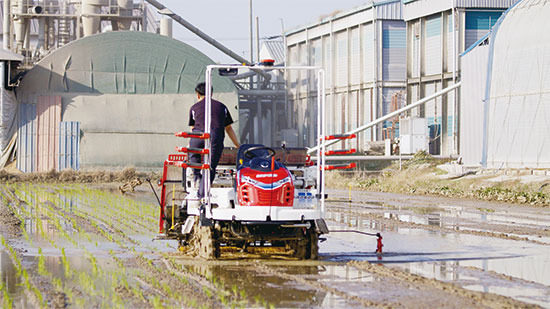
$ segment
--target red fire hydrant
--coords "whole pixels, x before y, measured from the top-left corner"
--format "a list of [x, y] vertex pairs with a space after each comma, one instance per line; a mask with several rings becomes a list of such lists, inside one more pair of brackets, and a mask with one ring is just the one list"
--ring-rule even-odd
[[376, 234], [377, 238], [377, 246], [376, 253], [378, 254], [382, 254], [382, 248], [383, 246], [382, 241], [382, 237], [380, 233], [378, 233]]

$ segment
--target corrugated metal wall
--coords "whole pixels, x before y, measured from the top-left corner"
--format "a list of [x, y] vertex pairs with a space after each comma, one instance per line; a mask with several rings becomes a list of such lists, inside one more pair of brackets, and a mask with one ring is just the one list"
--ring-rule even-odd
[[374, 52], [375, 54], [374, 45], [374, 28], [372, 23], [368, 23], [363, 26], [363, 71], [363, 82], [372, 82], [374, 79]]
[[[442, 117], [441, 119], [442, 112], [442, 101], [441, 97], [436, 99], [429, 102], [425, 104], [425, 110], [424, 115], [427, 120], [427, 125], [438, 124], [442, 124]], [[441, 90], [441, 82], [432, 82], [424, 84], [425, 93], [425, 97], [429, 96]]]
[[548, 33], [548, 16], [550, 16], [550, 0], [524, 0], [511, 10], [503, 20], [490, 43], [492, 45], [490, 81], [487, 122], [487, 168], [550, 168], [550, 37]]
[[[447, 93], [443, 98], [447, 103], [447, 126], [443, 129], [446, 130], [446, 137], [444, 136], [442, 140], [443, 153], [447, 153], [449, 154], [454, 153], [455, 145], [455, 140], [454, 138], [457, 132], [458, 128], [458, 119], [456, 114], [457, 112], [455, 98], [455, 91]], [[447, 87], [452, 85], [451, 81], [447, 86]]]
[[70, 121], [68, 122], [60, 122], [59, 129], [59, 141], [58, 170], [63, 170], [68, 169], [79, 170], [79, 157], [80, 135], [80, 122]]
[[424, 69], [425, 75], [431, 75], [438, 74], [442, 72], [442, 40], [441, 38], [442, 34], [441, 30], [442, 24], [442, 19], [440, 14], [436, 14], [436, 15], [426, 18], [424, 30], [425, 43], [425, 62]]
[[18, 118], [17, 163], [17, 168], [21, 171], [26, 173], [34, 171], [36, 162], [35, 154], [36, 152], [36, 137], [37, 133], [36, 118], [36, 104], [18, 104]]
[[507, 8], [511, 6], [521, 0], [455, 0], [457, 6], [460, 7], [468, 7], [489, 8], [487, 7], [496, 8]]
[[344, 32], [337, 33], [335, 37], [336, 45], [336, 55], [335, 53], [336, 61], [336, 86], [339, 87], [347, 86], [348, 80], [348, 44], [347, 31], [342, 31]]
[[467, 49], [485, 35], [497, 21], [501, 15], [502, 15], [503, 11], [466, 11], [465, 38], [465, 45]]
[[361, 82], [360, 78], [361, 70], [361, 60], [362, 54], [361, 56], [360, 41], [360, 35], [359, 26], [350, 30], [350, 60], [350, 85], [357, 85]]
[[409, 76], [413, 78], [416, 78], [420, 76], [421, 51], [421, 44], [420, 21], [409, 23], [409, 33], [410, 55], [408, 60], [410, 63], [409, 67], [411, 72], [408, 72]]
[[19, 104], [18, 119], [18, 139], [17, 168], [23, 172], [45, 172], [53, 169], [58, 170], [70, 169], [79, 170], [80, 122], [61, 122], [61, 98], [57, 96], [43, 96], [38, 98], [38, 104]]
[[37, 156], [36, 171], [40, 172], [44, 172], [57, 169], [58, 142], [59, 140], [59, 124], [61, 120], [61, 96], [39, 96], [37, 106], [37, 145], [36, 150]]
[[[407, 75], [408, 103], [412, 103], [435, 92], [453, 84], [453, 77], [460, 78], [460, 64], [458, 55], [488, 32], [491, 26], [496, 22], [503, 10], [519, 0], [488, 1], [482, 0], [460, 0], [454, 1], [455, 25], [453, 25], [453, 1], [423, 0], [408, 2], [404, 5], [404, 16], [407, 21], [408, 62]], [[458, 137], [456, 125], [457, 119], [456, 102], [457, 98], [453, 92], [435, 102], [428, 103], [424, 109], [424, 113], [417, 116], [425, 116], [430, 124], [438, 123], [442, 125], [441, 153], [446, 155], [458, 153]], [[456, 76], [452, 73], [456, 68]]]
[[[320, 56], [327, 78], [327, 112], [329, 133], [341, 133], [353, 129], [374, 119], [388, 109], [391, 97], [386, 97], [394, 90], [404, 90], [406, 75], [406, 24], [401, 20], [390, 20], [386, 18], [402, 18], [400, 0], [381, 4], [372, 14], [366, 13], [372, 8], [363, 8], [354, 13], [340, 17], [332, 23], [323, 23], [298, 31], [293, 31], [287, 38], [289, 57], [292, 65], [298, 64], [296, 60], [305, 49], [297, 47], [307, 42], [310, 46], [309, 65], [317, 65]], [[369, 129], [366, 133], [359, 134], [358, 141], [347, 142], [345, 146], [364, 149], [366, 142], [378, 137]], [[376, 27], [373, 23], [373, 14], [383, 14], [377, 16]], [[375, 84], [379, 91], [374, 91]], [[304, 89], [299, 90], [304, 96]], [[383, 90], [388, 87], [393, 90]], [[376, 67], [379, 72], [377, 77]]]
[[382, 27], [382, 49], [383, 47], [382, 79], [388, 81], [403, 81], [406, 77], [406, 24], [402, 21], [384, 21]]
[[455, 52], [454, 48], [453, 39], [453, 28], [454, 30], [452, 16], [451, 14], [445, 14], [446, 21], [447, 25], [445, 28], [447, 32], [446, 47], [445, 49], [446, 51], [445, 72], [453, 72], [453, 64], [454, 58], [453, 56]]
[[[363, 102], [361, 105], [361, 112], [360, 123], [364, 124], [374, 120], [373, 111], [373, 89], [368, 89], [363, 91]], [[365, 147], [367, 142], [370, 141], [375, 140], [375, 137], [373, 133], [373, 129], [368, 129], [359, 135], [360, 147], [361, 148]]]

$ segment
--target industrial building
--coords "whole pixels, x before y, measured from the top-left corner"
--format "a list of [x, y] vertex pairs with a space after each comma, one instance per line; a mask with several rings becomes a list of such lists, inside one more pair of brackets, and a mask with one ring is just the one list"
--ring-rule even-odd
[[[455, 0], [451, 1], [433, 0], [403, 0], [403, 16], [407, 26], [407, 71], [406, 75], [407, 93], [407, 104], [412, 103], [437, 92], [461, 80], [461, 63], [458, 55], [470, 46], [484, 36], [497, 21], [501, 14], [519, 0]], [[459, 134], [458, 129], [460, 121], [468, 121], [459, 115], [458, 92], [456, 91], [428, 103], [412, 115], [426, 119], [431, 132], [430, 137], [433, 146], [430, 152], [434, 154], [452, 155], [458, 153]]]
[[550, 38], [546, 33], [550, 11], [550, 0], [522, 0], [505, 13], [490, 33], [484, 37], [462, 55], [461, 60], [463, 68], [461, 94], [461, 129], [460, 153], [466, 166], [493, 169], [550, 169]]
[[[148, 32], [131, 31], [127, 32], [110, 32], [88, 36], [60, 48], [40, 61], [25, 75], [17, 89], [17, 96], [19, 107], [17, 167], [23, 171], [46, 171], [54, 169], [136, 165], [142, 167], [159, 165], [165, 159], [166, 154], [174, 151], [174, 145], [184, 142], [174, 137], [174, 132], [186, 130], [189, 107], [197, 100], [194, 89], [197, 82], [204, 78], [205, 67], [213, 62], [199, 51], [179, 41]], [[238, 119], [236, 90], [230, 80], [218, 78], [214, 80], [216, 98], [228, 103], [234, 119]]]
[[[406, 28], [402, 13], [402, 5], [400, 0], [392, 1], [375, 1], [349, 11], [334, 14], [321, 18], [318, 22], [286, 32], [287, 60], [288, 65], [304, 65], [321, 66], [326, 70], [327, 82], [326, 89], [327, 99], [328, 133], [342, 133], [386, 114], [392, 109], [392, 97], [393, 109], [404, 104], [406, 73]], [[316, 103], [307, 99], [307, 93], [315, 88], [316, 85], [296, 84], [292, 91], [293, 100], [299, 102], [295, 118], [302, 119], [309, 110], [313, 110]], [[359, 134], [358, 139], [351, 146], [360, 150], [366, 150], [368, 141], [383, 139], [384, 131], [381, 126], [376, 130], [368, 130]], [[314, 139], [316, 124], [312, 122], [305, 123], [299, 135], [308, 140]], [[299, 77], [293, 76], [291, 80]]]
[[[144, 2], [95, 0], [68, 1], [12, 1], [4, 6], [4, 20], [8, 25], [4, 30], [4, 50], [3, 55], [7, 76], [2, 93], [2, 164], [16, 156], [18, 169], [25, 172], [73, 169], [109, 168], [126, 166], [147, 167], [159, 166], [180, 141], [173, 134], [188, 128], [186, 121], [190, 106], [196, 101], [194, 86], [204, 80], [205, 67], [214, 61], [187, 44], [170, 38], [171, 24], [165, 18], [159, 22], [150, 19], [152, 10]], [[215, 77], [213, 81], [216, 98], [226, 102], [234, 118], [238, 120], [238, 97], [234, 83], [226, 78]], [[30, 25], [38, 23], [37, 41], [29, 41]], [[159, 24], [162, 35], [145, 31], [155, 31]]]

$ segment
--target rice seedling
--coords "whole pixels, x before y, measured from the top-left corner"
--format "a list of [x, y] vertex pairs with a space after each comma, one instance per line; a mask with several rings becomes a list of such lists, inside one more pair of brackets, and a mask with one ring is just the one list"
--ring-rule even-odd
[[49, 271], [46, 268], [45, 258], [44, 257], [42, 253], [42, 248], [39, 248], [38, 251], [39, 256], [38, 257], [38, 267], [37, 269], [39, 274], [45, 277], [47, 277], [51, 275]]

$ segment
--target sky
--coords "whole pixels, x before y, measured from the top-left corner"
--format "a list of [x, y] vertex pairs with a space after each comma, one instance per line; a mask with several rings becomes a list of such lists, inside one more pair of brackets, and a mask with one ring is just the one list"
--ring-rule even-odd
[[[164, 5], [201, 30], [238, 54], [248, 59], [250, 58], [249, 0], [158, 0]], [[337, 11], [346, 11], [370, 2], [370, 0], [253, 0], [253, 9], [254, 23], [259, 16], [260, 38], [282, 34], [283, 29], [288, 30], [317, 22], [322, 15], [329, 15]], [[225, 63], [234, 63], [235, 61], [217, 50], [174, 21], [173, 28], [173, 37], [186, 43], [200, 50], [216, 62]]]

